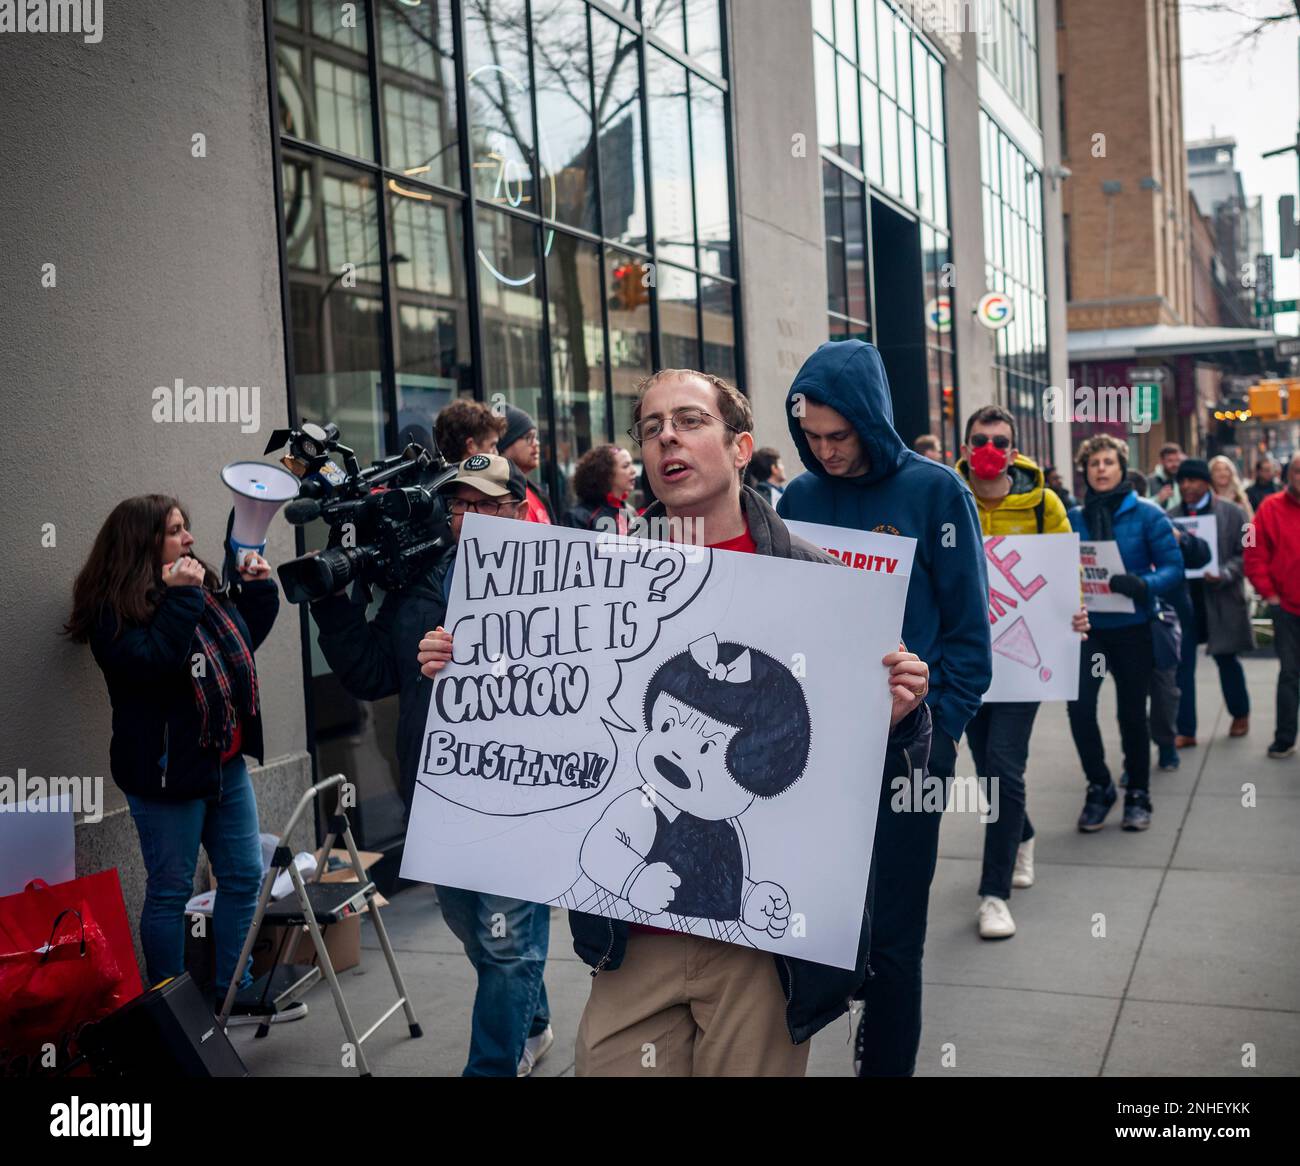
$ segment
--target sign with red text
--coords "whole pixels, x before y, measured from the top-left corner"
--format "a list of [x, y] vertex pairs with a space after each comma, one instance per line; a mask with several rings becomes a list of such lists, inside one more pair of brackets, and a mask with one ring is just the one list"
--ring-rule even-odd
[[983, 698], [985, 702], [1069, 701], [1078, 698], [1080, 636], [1072, 630], [1072, 618], [1080, 607], [1079, 538], [1072, 534], [995, 536], [986, 539], [984, 545], [989, 586], [989, 613], [992, 654], [992, 683]]
[[1112, 591], [1109, 582], [1112, 577], [1126, 573], [1117, 541], [1081, 541], [1079, 548], [1084, 604], [1090, 613], [1115, 613], [1132, 614], [1135, 610], [1134, 601], [1130, 598]]
[[917, 541], [912, 538], [796, 520], [784, 520], [790, 532], [812, 543], [856, 570], [892, 575], [909, 578]]

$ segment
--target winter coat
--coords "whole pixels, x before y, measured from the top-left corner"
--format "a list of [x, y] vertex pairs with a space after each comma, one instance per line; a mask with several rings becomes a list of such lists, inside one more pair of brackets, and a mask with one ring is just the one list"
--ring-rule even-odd
[[388, 592], [373, 620], [368, 620], [366, 607], [345, 596], [332, 595], [311, 604], [310, 611], [318, 627], [318, 643], [327, 662], [344, 689], [356, 700], [375, 701], [397, 693], [398, 697], [397, 749], [403, 805], [409, 814], [422, 747], [433, 680], [423, 676], [417, 659], [417, 646], [424, 633], [442, 624], [446, 613], [445, 577], [457, 549], [452, 545], [435, 558], [421, 578], [400, 592]]
[[1204, 515], [1208, 510], [1216, 520], [1218, 548], [1218, 580], [1189, 580], [1195, 606], [1197, 589], [1202, 589], [1207, 631], [1207, 654], [1225, 655], [1249, 652], [1256, 646], [1245, 589], [1243, 554], [1244, 529], [1248, 521], [1246, 513], [1239, 505], [1210, 494], [1207, 510], [1194, 511], [1182, 506], [1180, 516]]
[[[788, 484], [776, 509], [785, 518], [916, 538], [917, 544], [905, 609], [902, 640], [931, 668], [928, 698], [936, 727], [956, 742], [979, 707], [992, 676], [986, 563], [981, 529], [972, 493], [950, 467], [911, 451], [894, 428], [891, 392], [877, 348], [859, 340], [824, 343], [802, 366], [787, 396], [788, 427], [807, 472]], [[828, 475], [812, 451], [800, 425], [803, 400], [830, 406], [844, 416], [857, 431], [870, 462], [866, 474], [845, 479]]]
[[[1002, 535], [1071, 533], [1065, 506], [1055, 492], [1044, 487], [1044, 476], [1040, 467], [1022, 453], [1008, 469], [1012, 482], [1010, 492], [994, 507], [975, 494], [975, 500], [982, 531], [985, 536]], [[957, 472], [969, 483], [970, 471], [966, 458], [956, 464]]]
[[[111, 775], [124, 793], [163, 801], [189, 801], [218, 794], [221, 782], [220, 749], [200, 746], [201, 715], [195, 699], [192, 655], [199, 650], [194, 637], [206, 602], [199, 586], [167, 586], [150, 621], [142, 625], [127, 624], [118, 635], [118, 620], [107, 607], [89, 638], [92, 652], [105, 677], [112, 706]], [[242, 584], [233, 597], [219, 600], [251, 654], [268, 636], [278, 611], [279, 595], [275, 581], [267, 579]], [[261, 714], [250, 715], [240, 710], [241, 752], [263, 761], [264, 750]]]
[[[1099, 629], [1133, 626], [1156, 619], [1156, 596], [1167, 596], [1176, 591], [1184, 576], [1183, 560], [1167, 514], [1155, 504], [1130, 492], [1120, 504], [1114, 516], [1114, 534], [1126, 572], [1140, 578], [1147, 584], [1148, 592], [1145, 605], [1136, 604], [1134, 613], [1096, 612], [1090, 614], [1090, 623]], [[1071, 526], [1085, 542], [1094, 538], [1087, 527], [1085, 507], [1077, 506], [1068, 515]]]
[[1245, 547], [1243, 556], [1244, 568], [1253, 586], [1262, 597], [1278, 599], [1283, 610], [1300, 617], [1300, 503], [1284, 490], [1264, 499], [1255, 516], [1253, 545]]

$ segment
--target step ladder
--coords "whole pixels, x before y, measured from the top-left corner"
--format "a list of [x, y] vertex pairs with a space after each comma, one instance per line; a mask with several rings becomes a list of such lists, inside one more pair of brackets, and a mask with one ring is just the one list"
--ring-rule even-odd
[[[268, 1018], [257, 1027], [256, 1038], [264, 1038], [270, 1030], [272, 1015], [303, 997], [323, 976], [329, 985], [348, 1044], [355, 1050], [357, 1072], [363, 1077], [372, 1076], [362, 1044], [400, 1008], [404, 1010], [411, 1038], [422, 1037], [422, 1030], [411, 1005], [375, 898], [379, 893], [362, 866], [345, 810], [340, 809], [331, 816], [321, 859], [310, 883], [305, 882], [294, 860], [289, 838], [305, 811], [327, 791], [345, 784], [345, 775], [335, 774], [304, 791], [281, 833], [261, 889], [258, 904], [217, 1021], [224, 1030], [237, 996], [257, 1000], [257, 1006]], [[364, 910], [368, 912], [390, 971], [398, 998], [364, 1033], [358, 1034], [325, 945], [322, 929]], [[283, 930], [275, 964], [241, 994], [237, 986], [264, 926]], [[344, 841], [357, 882], [321, 882], [336, 838]], [[316, 962], [308, 966], [280, 961], [290, 940], [289, 960], [294, 957], [305, 926], [315, 948]], [[295, 893], [279, 901], [272, 901], [272, 888], [280, 873], [287, 871]]]

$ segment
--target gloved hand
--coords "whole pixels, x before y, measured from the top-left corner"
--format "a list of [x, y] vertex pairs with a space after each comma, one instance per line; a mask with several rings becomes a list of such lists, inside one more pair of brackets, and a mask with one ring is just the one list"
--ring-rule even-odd
[[1138, 576], [1130, 574], [1122, 574], [1110, 577], [1109, 583], [1112, 591], [1118, 594], [1131, 598], [1137, 606], [1141, 607], [1146, 605], [1148, 597], [1148, 584]]

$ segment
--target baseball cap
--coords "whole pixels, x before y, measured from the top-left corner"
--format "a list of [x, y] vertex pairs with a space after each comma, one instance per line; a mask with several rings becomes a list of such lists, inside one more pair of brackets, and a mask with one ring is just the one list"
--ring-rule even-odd
[[474, 454], [459, 463], [456, 476], [445, 482], [438, 491], [442, 493], [449, 492], [459, 485], [465, 485], [477, 490], [490, 497], [499, 498], [511, 496], [520, 501], [526, 500], [526, 479], [516, 466], [506, 458], [498, 455]]

